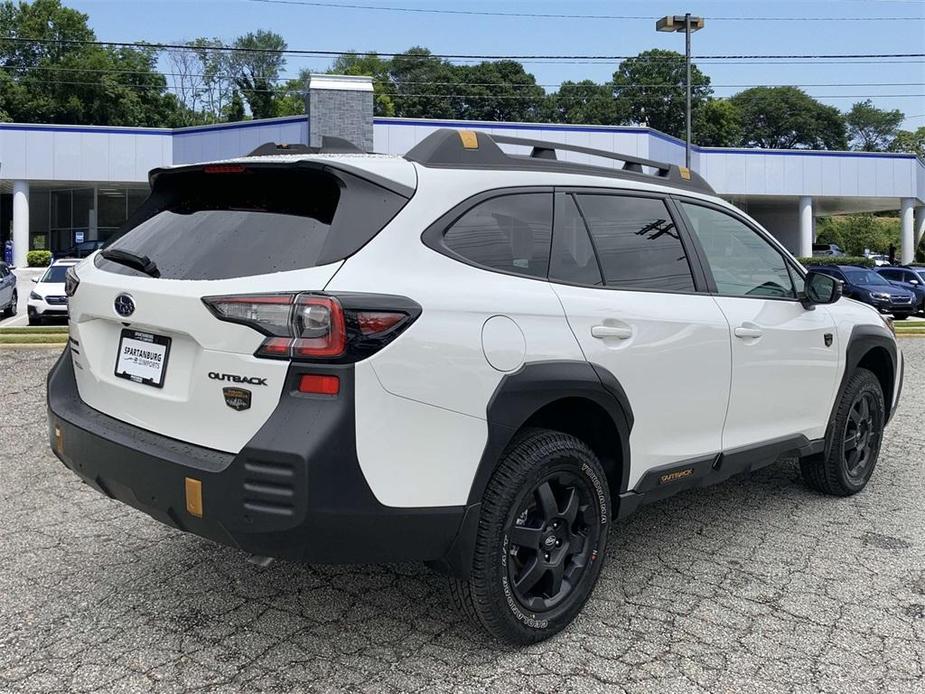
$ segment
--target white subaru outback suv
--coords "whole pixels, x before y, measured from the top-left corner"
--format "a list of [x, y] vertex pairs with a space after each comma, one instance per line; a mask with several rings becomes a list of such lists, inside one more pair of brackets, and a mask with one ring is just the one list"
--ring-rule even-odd
[[[152, 171], [152, 195], [114, 241], [69, 272], [70, 344], [48, 377], [50, 446], [65, 465], [91, 486], [170, 525], [259, 555], [319, 562], [425, 561], [451, 576], [451, 594], [469, 616], [499, 639], [515, 643], [537, 642], [565, 628], [587, 601], [603, 566], [610, 523], [649, 502], [770, 464], [783, 456], [798, 457], [806, 483], [820, 492], [843, 496], [863, 490], [876, 465], [884, 427], [896, 408], [904, 365], [889, 323], [870, 307], [841, 297], [838, 280], [806, 271], [754, 221], [717, 197], [703, 179], [686, 168], [571, 146], [464, 131], [438, 130], [402, 157], [351, 153], [342, 141], [324, 151], [266, 146], [241, 159]], [[576, 151], [600, 165], [559, 160], [560, 151]]]

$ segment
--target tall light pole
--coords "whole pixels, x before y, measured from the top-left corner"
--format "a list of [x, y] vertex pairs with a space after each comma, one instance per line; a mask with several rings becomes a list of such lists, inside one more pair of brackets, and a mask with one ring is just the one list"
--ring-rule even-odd
[[657, 31], [664, 32], [685, 32], [686, 94], [686, 135], [685, 166], [690, 169], [691, 125], [691, 33], [704, 28], [704, 19], [700, 17], [694, 17], [689, 12], [684, 15], [666, 16], [658, 20], [656, 24]]

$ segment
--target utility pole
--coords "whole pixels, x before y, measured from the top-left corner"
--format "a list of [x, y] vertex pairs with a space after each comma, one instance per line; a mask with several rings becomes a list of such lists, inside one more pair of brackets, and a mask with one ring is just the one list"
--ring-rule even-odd
[[685, 32], [685, 54], [686, 76], [685, 84], [686, 94], [686, 132], [685, 167], [690, 168], [691, 157], [690, 153], [692, 125], [691, 101], [692, 97], [691, 72], [691, 33], [704, 28], [704, 20], [700, 17], [694, 17], [689, 12], [682, 16], [666, 16], [658, 20], [656, 24], [657, 31], [664, 32]]

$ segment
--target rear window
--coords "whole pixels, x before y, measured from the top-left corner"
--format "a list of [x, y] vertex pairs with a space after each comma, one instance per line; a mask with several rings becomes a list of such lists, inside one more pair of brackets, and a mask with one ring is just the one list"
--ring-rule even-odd
[[[150, 197], [125, 228], [106, 248], [119, 249], [150, 258], [157, 266], [162, 279], [212, 280], [251, 276], [313, 267], [341, 260], [356, 252], [380, 231], [408, 201], [405, 197], [350, 173], [306, 166], [262, 166], [249, 166], [245, 170], [216, 173], [193, 171], [161, 174]], [[138, 275], [136, 270], [97, 256], [97, 264], [107, 271]]]

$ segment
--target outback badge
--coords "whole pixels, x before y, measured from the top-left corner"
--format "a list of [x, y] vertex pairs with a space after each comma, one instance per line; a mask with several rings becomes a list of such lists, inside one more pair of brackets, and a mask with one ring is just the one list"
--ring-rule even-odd
[[222, 388], [225, 401], [228, 406], [237, 411], [242, 411], [250, 408], [251, 404], [252, 394], [249, 390], [241, 388], [229, 387]]

